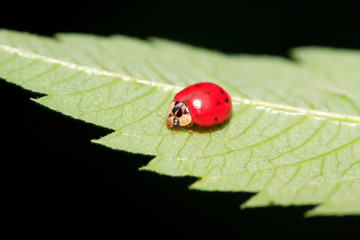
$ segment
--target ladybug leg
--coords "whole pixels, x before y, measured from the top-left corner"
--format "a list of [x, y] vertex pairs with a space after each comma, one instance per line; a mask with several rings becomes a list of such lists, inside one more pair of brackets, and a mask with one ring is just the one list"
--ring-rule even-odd
[[187, 127], [188, 130], [191, 135], [193, 132], [191, 129], [192, 125], [193, 127], [194, 122], [192, 120], [191, 122]]

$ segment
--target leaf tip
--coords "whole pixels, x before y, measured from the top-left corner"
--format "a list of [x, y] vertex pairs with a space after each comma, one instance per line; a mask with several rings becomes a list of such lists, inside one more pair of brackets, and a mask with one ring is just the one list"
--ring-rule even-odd
[[145, 165], [137, 169], [140, 171], [153, 171], [154, 172], [155, 171], [156, 173], [156, 169], [155, 169], [148, 165]]

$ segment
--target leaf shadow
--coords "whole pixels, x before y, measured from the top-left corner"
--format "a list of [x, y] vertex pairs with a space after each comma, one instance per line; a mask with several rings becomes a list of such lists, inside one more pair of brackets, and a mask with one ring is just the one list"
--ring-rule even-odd
[[[230, 118], [226, 120], [222, 123], [215, 125], [207, 127], [199, 126], [195, 124], [191, 129], [195, 132], [201, 134], [207, 134], [211, 132], [214, 132], [222, 130], [230, 124], [231, 118], [230, 116]], [[189, 131], [185, 128], [182, 128], [181, 131]]]

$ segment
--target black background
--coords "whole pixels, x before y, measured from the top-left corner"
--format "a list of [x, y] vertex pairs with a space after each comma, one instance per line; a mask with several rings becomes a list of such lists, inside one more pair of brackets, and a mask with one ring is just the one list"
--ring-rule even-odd
[[[186, 189], [196, 178], [174, 178], [136, 170], [150, 161], [151, 157], [111, 150], [88, 141], [109, 134], [109, 130], [75, 120], [44, 108], [30, 101], [29, 98], [41, 96], [0, 80], [1, 128], [1, 160], [4, 179], [3, 197], [8, 200], [3, 206], [9, 231], [13, 234], [51, 237], [60, 235], [81, 237], [113, 235], [117, 238], [158, 237], [169, 239], [204, 238], [215, 237], [226, 239], [238, 238], [251, 239], [263, 238], [268, 239], [277, 238], [298, 239], [336, 236], [350, 238], [352, 234], [359, 237], [360, 217], [321, 217], [304, 219], [303, 214], [310, 206], [282, 208], [278, 207], [238, 210], [239, 205], [252, 195], [247, 193], [215, 193], [192, 191]], [[360, 1], [319, 2], [311, 1], [236, 1], [232, 2], [190, 1], [129, 1], [67, 1], [39, 3], [33, 1], [25, 3], [16, 1], [1, 3], [0, 28], [24, 31], [50, 36], [57, 32], [82, 32], [103, 35], [118, 33], [143, 38], [154, 36], [175, 40], [228, 53], [273, 54], [285, 56], [289, 48], [305, 45], [315, 45], [354, 48], [360, 49]]]

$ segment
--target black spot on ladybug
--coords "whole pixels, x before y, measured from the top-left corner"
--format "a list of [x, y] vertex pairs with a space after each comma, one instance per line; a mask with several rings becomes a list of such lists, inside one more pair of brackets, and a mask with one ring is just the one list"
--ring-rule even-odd
[[220, 104], [221, 103], [217, 101], [217, 105], [219, 106]]
[[179, 103], [179, 101], [177, 101], [176, 100], [175, 105], [178, 105]]
[[224, 94], [224, 92], [221, 88], [220, 92], [221, 90], [221, 94]]
[[225, 102], [228, 103], [229, 103], [229, 99], [227, 98], [225, 98]]
[[177, 117], [181, 117], [182, 115], [182, 110], [180, 108], [179, 110], [176, 114]]
[[215, 117], [215, 121], [218, 121], [218, 119], [219, 118]]

